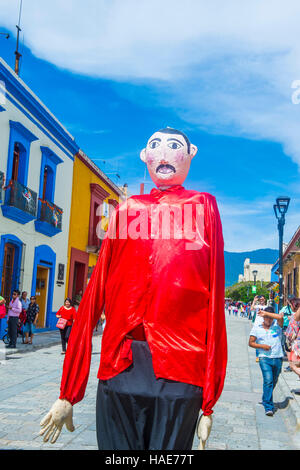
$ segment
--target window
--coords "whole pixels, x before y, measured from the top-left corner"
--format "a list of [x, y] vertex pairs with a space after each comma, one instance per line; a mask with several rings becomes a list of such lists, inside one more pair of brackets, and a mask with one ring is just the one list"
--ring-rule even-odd
[[287, 295], [291, 295], [292, 284], [291, 280], [292, 282], [292, 273], [290, 273], [288, 274], [287, 283]]
[[298, 287], [299, 281], [298, 275], [299, 271], [298, 267], [295, 267], [293, 271], [293, 296], [294, 294], [297, 298], [298, 297], [299, 291]]
[[38, 139], [29, 130], [20, 123], [15, 121], [10, 121], [10, 139], [9, 144], [8, 159], [6, 181], [8, 182], [11, 180], [17, 181], [24, 186], [27, 186], [27, 182], [29, 161], [30, 149], [31, 143]]
[[90, 185], [91, 195], [90, 218], [89, 227], [88, 242], [88, 246], [95, 246], [99, 247], [101, 244], [101, 240], [97, 234], [97, 226], [103, 213], [103, 206], [104, 200], [110, 195], [107, 191], [99, 185], [94, 183]]
[[51, 149], [47, 147], [41, 146], [42, 156], [41, 170], [40, 177], [40, 185], [39, 196], [41, 200], [50, 202], [54, 204], [55, 186], [57, 165], [64, 161], [56, 155]]

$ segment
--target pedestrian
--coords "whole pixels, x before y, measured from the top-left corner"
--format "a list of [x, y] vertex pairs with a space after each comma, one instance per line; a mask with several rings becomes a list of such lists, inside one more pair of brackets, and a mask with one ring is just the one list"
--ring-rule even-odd
[[274, 412], [273, 391], [277, 383], [282, 367], [283, 353], [281, 339], [282, 334], [283, 318], [277, 318], [277, 322], [274, 321], [275, 315], [273, 307], [268, 307], [260, 314], [263, 320], [261, 324], [254, 324], [254, 325], [250, 333], [249, 346], [255, 348], [258, 352], [259, 363], [263, 377], [263, 391], [262, 402], [267, 416], [273, 416]]
[[238, 313], [238, 306], [237, 301], [236, 303], [234, 303], [233, 311], [234, 313], [235, 318], [236, 317]]
[[[261, 311], [267, 308], [266, 300], [264, 296], [262, 295], [260, 296], [256, 295], [253, 300], [252, 305], [251, 303], [252, 320], [252, 324], [253, 322], [255, 326], [257, 326], [263, 323], [263, 318], [256, 313], [259, 311]], [[259, 359], [258, 352], [256, 349], [256, 362], [259, 362]]]
[[[25, 340], [25, 344], [32, 344], [33, 337], [36, 331], [36, 325], [38, 320], [39, 308], [38, 304], [36, 302], [36, 298], [35, 296], [31, 296], [29, 305], [27, 309], [26, 316], [26, 320], [24, 326]], [[29, 336], [30, 334], [30, 338], [29, 340]]]
[[[285, 345], [285, 337], [286, 339], [285, 333], [289, 324], [290, 319], [294, 312], [292, 301], [297, 298], [293, 295], [289, 295], [287, 301], [287, 305], [283, 306], [279, 313], [283, 315], [283, 326], [282, 345], [283, 349], [284, 357], [287, 357], [287, 353]], [[284, 372], [288, 372], [292, 371], [289, 364], [284, 370], [286, 371]]]
[[72, 306], [72, 302], [70, 298], [66, 298], [64, 302], [64, 304], [58, 311], [56, 315], [57, 318], [65, 320], [64, 325], [63, 327], [59, 327], [61, 336], [62, 350], [61, 354], [65, 354], [66, 352], [66, 346], [68, 342], [71, 331], [72, 326], [75, 318], [76, 312], [75, 308]]
[[286, 340], [286, 346], [290, 369], [294, 372], [300, 377], [300, 304], [299, 299], [292, 299], [291, 302], [291, 306], [295, 312], [290, 316], [289, 324], [285, 332]]
[[5, 303], [6, 303], [5, 299], [1, 296], [0, 297], [0, 333], [1, 331], [1, 324], [3, 319], [5, 318], [6, 314], [6, 308]]
[[7, 322], [8, 324], [8, 328], [9, 344], [5, 347], [10, 348], [16, 348], [17, 332], [19, 317], [22, 311], [22, 305], [19, 299], [20, 291], [14, 290], [12, 294], [12, 299], [9, 304], [8, 309], [8, 318]]
[[77, 311], [80, 303], [82, 299], [83, 292], [81, 289], [75, 296], [74, 303], [76, 311]]
[[243, 303], [241, 303], [240, 308], [240, 317], [243, 317], [244, 315], [244, 307]]
[[20, 299], [22, 305], [22, 309], [26, 311], [24, 312], [27, 312], [28, 307], [30, 303], [30, 301], [27, 297], [27, 292], [25, 291], [23, 291], [21, 296]]

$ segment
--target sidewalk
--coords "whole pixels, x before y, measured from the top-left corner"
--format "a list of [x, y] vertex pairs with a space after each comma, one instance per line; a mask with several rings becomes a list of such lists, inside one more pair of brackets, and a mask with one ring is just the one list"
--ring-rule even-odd
[[[22, 338], [19, 336], [17, 340], [17, 344], [15, 349], [10, 349], [5, 348], [3, 341], [1, 341], [0, 348], [1, 352], [1, 356], [3, 355], [5, 349], [5, 355], [10, 355], [20, 353], [24, 353], [39, 349], [46, 348], [56, 345], [61, 343], [60, 333], [58, 329], [54, 330], [41, 332], [37, 332], [34, 336], [32, 345], [22, 343]], [[94, 333], [94, 336], [100, 334], [100, 331]]]

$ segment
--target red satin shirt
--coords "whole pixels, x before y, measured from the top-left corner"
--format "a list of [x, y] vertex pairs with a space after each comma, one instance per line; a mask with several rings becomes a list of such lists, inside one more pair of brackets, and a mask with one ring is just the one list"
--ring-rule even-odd
[[[88, 378], [91, 356], [91, 340], [94, 328], [105, 305], [106, 325], [102, 340], [101, 357], [98, 378], [104, 380], [114, 377], [132, 364], [131, 340], [126, 336], [139, 325], [143, 326], [152, 356], [155, 377], [193, 384], [203, 387], [203, 411], [206, 416], [210, 414], [223, 389], [227, 360], [227, 346], [224, 307], [224, 253], [221, 223], [215, 198], [209, 194], [188, 190], [178, 185], [165, 190], [153, 189], [149, 195], [133, 196], [117, 207], [112, 216], [107, 235], [103, 242], [97, 263], [78, 310], [72, 330], [64, 363], [60, 398], [64, 398], [74, 404], [83, 398]], [[195, 213], [183, 215], [183, 219], [192, 221], [195, 233], [194, 238], [178, 238], [174, 231], [177, 226], [171, 215], [170, 239], [162, 239], [162, 227], [158, 234], [159, 223], [153, 223], [156, 212], [167, 204], [183, 213], [184, 207], [200, 208], [200, 229]], [[142, 214], [139, 225], [149, 229], [148, 239], [138, 238], [133, 228], [137, 228], [137, 214]], [[124, 220], [127, 216], [128, 224], [124, 230]], [[116, 231], [116, 238], [111, 238]]]

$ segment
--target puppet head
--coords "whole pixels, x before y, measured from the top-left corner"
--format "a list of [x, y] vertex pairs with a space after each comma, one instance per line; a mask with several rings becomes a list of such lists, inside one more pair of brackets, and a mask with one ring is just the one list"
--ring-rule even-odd
[[146, 163], [150, 176], [156, 186], [162, 188], [177, 185], [182, 185], [189, 171], [191, 161], [197, 152], [197, 147], [191, 144], [187, 137], [181, 131], [171, 128], [166, 128], [158, 131], [153, 134], [148, 141], [147, 146], [141, 152], [140, 157], [142, 161]]

